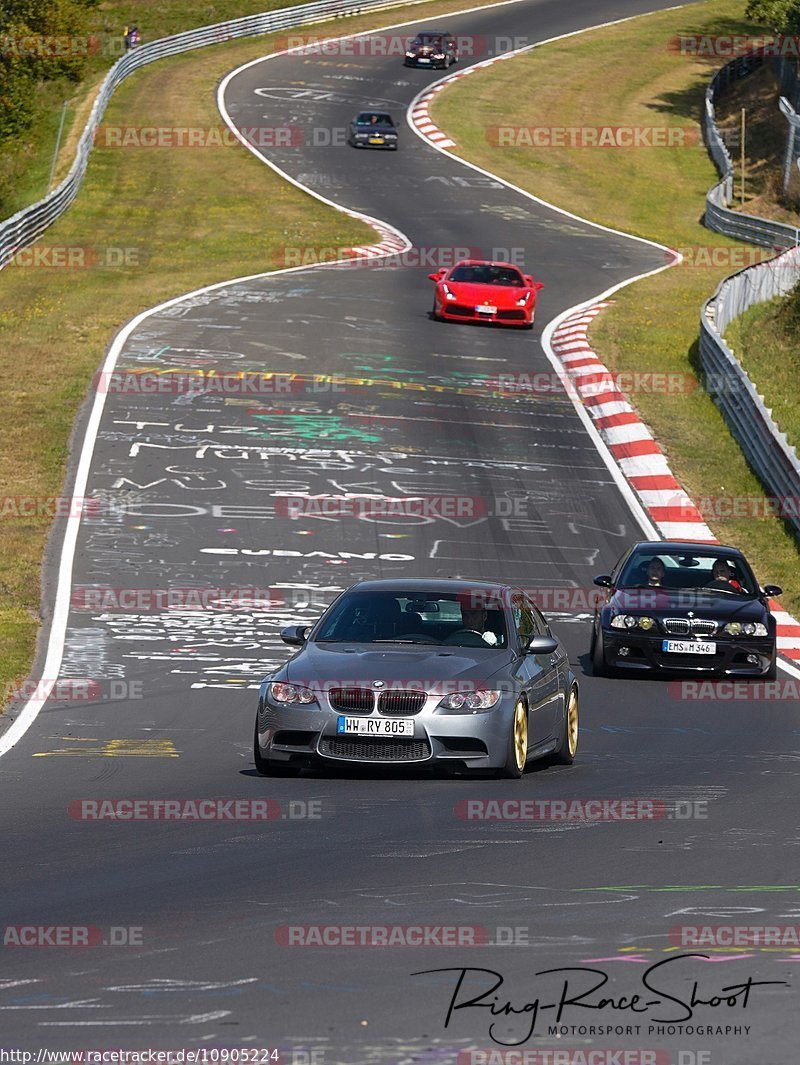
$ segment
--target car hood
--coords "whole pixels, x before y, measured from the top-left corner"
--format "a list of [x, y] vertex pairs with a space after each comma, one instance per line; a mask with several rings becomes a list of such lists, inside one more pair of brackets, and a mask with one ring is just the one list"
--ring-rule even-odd
[[469, 304], [486, 304], [503, 307], [514, 307], [517, 300], [530, 290], [524, 287], [516, 287], [452, 281], [444, 279], [449, 289], [462, 301]]
[[431, 685], [456, 681], [482, 684], [513, 661], [514, 655], [508, 648], [502, 650], [432, 646], [381, 645], [350, 643], [330, 647], [319, 644], [308, 644], [271, 678], [314, 687], [318, 685], [334, 686], [338, 684], [371, 687], [374, 680], [380, 680], [395, 687], [405, 686], [431, 689]]
[[708, 590], [687, 591], [644, 588], [640, 589], [618, 589], [611, 598], [608, 605], [613, 613], [651, 614], [656, 617], [672, 617], [685, 618], [691, 610], [694, 617], [704, 619], [746, 622], [764, 622], [768, 610], [759, 599], [746, 599], [723, 592]]
[[376, 125], [369, 123], [354, 123], [354, 128], [360, 132], [367, 132], [382, 135], [389, 133], [397, 133], [396, 127], [384, 125]]

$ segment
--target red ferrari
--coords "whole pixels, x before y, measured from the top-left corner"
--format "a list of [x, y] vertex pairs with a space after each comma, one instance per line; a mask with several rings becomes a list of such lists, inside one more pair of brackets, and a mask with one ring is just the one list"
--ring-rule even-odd
[[443, 268], [429, 276], [436, 284], [432, 313], [435, 319], [498, 323], [531, 329], [534, 320], [537, 292], [544, 286], [509, 263], [477, 260], [464, 260], [447, 269]]

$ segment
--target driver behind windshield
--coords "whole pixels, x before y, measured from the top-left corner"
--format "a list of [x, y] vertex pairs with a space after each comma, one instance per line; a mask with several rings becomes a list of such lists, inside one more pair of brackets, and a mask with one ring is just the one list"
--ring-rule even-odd
[[484, 642], [490, 646], [496, 646], [498, 642], [496, 634], [492, 631], [486, 629], [486, 625], [488, 613], [484, 607], [468, 609], [462, 608], [462, 628], [457, 632], [475, 632], [479, 634]]
[[742, 585], [736, 578], [733, 569], [725, 559], [719, 559], [714, 562], [712, 569], [712, 578], [706, 587], [718, 589], [739, 592], [743, 591]]

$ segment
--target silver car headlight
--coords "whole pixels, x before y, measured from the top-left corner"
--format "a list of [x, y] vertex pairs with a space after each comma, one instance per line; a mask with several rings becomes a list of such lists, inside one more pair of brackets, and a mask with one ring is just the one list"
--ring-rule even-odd
[[443, 283], [443, 288], [447, 301], [455, 301], [457, 298], [455, 294], [450, 290], [446, 283]]
[[516, 304], [519, 308], [520, 307], [524, 306], [527, 302], [530, 296], [530, 292], [526, 292], [523, 296], [517, 299]]
[[468, 693], [452, 693], [444, 697], [438, 704], [438, 708], [450, 713], [469, 714], [483, 713], [492, 709], [499, 701], [502, 695], [502, 691], [492, 690], [481, 690]]
[[273, 700], [282, 704], [301, 704], [305, 705], [315, 702], [315, 697], [314, 692], [307, 688], [290, 684], [279, 682], [272, 682], [270, 688], [270, 694]]
[[724, 630], [728, 635], [735, 636], [743, 635], [746, 636], [767, 636], [768, 632], [766, 626], [761, 623], [744, 622], [746, 623], [732, 622], [724, 625]]
[[652, 617], [646, 616], [622, 615], [615, 615], [610, 622], [612, 628], [621, 629], [630, 629], [639, 628], [645, 631], [649, 631], [655, 627], [656, 623]]
[[406, 57], [410, 58], [414, 58], [416, 53], [412, 51], [407, 51], [406, 53]]

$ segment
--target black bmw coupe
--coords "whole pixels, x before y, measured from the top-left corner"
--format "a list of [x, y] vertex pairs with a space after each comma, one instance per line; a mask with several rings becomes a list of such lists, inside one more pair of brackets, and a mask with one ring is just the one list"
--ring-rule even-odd
[[772, 585], [760, 586], [743, 554], [734, 547], [693, 542], [659, 541], [635, 543], [620, 559], [610, 574], [597, 576], [593, 582], [605, 592], [595, 611], [591, 641], [592, 669], [597, 676], [645, 671], [694, 672], [774, 678], [776, 671], [776, 623], [767, 599], [781, 594], [781, 589]]

